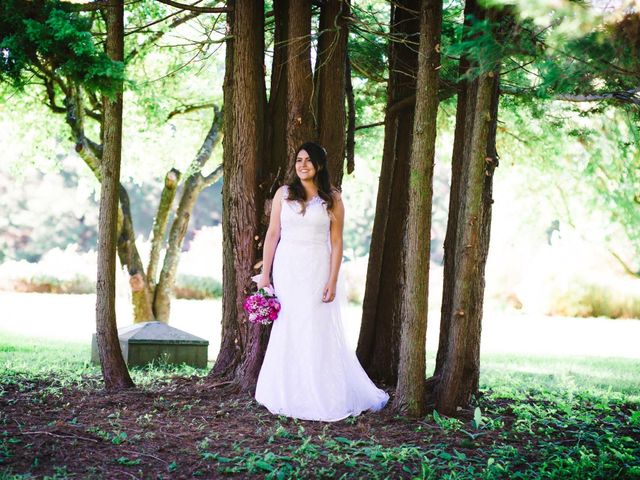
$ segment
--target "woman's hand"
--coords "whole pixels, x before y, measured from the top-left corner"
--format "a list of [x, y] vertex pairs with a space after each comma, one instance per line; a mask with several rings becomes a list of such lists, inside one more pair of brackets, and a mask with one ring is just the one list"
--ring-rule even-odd
[[270, 286], [270, 279], [268, 274], [264, 272], [260, 275], [259, 281], [258, 279], [257, 286], [258, 290], [262, 288], [264, 288]]
[[326, 303], [332, 302], [335, 298], [336, 294], [336, 281], [332, 281], [330, 280], [325, 286], [323, 290], [323, 296], [322, 301]]

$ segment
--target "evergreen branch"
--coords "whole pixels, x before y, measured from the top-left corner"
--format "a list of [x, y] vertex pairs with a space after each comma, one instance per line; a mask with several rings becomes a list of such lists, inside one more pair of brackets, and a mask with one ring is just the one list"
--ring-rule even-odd
[[[595, 102], [611, 100], [627, 104], [640, 105], [640, 86], [636, 88], [619, 92], [596, 92], [576, 94], [561, 94], [551, 97], [551, 100], [556, 100], [580, 103], [583, 102]], [[536, 90], [532, 88], [512, 88], [501, 84], [501, 94], [506, 94], [516, 96], [528, 96]]]

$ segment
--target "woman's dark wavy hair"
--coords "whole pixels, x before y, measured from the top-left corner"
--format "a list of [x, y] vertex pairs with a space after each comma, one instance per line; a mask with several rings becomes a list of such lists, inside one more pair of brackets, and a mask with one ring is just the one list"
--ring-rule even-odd
[[297, 149], [293, 160], [292, 179], [288, 184], [289, 190], [288, 200], [293, 201], [297, 201], [302, 207], [301, 213], [304, 214], [306, 207], [305, 202], [310, 200], [306, 198], [306, 191], [300, 179], [295, 172], [295, 163], [298, 155], [301, 150], [305, 150], [308, 154], [316, 172], [314, 180], [318, 188], [318, 195], [326, 204], [328, 212], [332, 212], [334, 201], [333, 193], [338, 190], [331, 185], [330, 177], [327, 165], [327, 156], [326, 151], [322, 146], [315, 142], [306, 142]]

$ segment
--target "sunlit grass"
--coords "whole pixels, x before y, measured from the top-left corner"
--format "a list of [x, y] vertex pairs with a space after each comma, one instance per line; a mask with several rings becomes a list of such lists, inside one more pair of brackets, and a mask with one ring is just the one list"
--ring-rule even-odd
[[[480, 385], [481, 390], [490, 390], [495, 394], [508, 396], [521, 395], [526, 392], [546, 392], [568, 396], [582, 392], [604, 399], [624, 397], [631, 402], [640, 402], [640, 361], [636, 359], [575, 356], [542, 356], [492, 353], [482, 355]], [[90, 362], [91, 348], [89, 342], [76, 342], [26, 336], [0, 330], [0, 382], [7, 382], [16, 377], [36, 377], [56, 375], [68, 382], [78, 381], [84, 375], [100, 377], [100, 367]], [[138, 367], [130, 369], [135, 382], [142, 385], [173, 375], [205, 375], [208, 369], [197, 369], [186, 366], [177, 366], [155, 364], [142, 368]], [[435, 353], [429, 352], [427, 360], [427, 376], [433, 371], [435, 364]]]
[[[99, 365], [91, 363], [91, 345], [87, 342], [70, 342], [39, 337], [29, 337], [0, 330], [0, 383], [13, 383], [22, 379], [32, 379], [55, 376], [61, 386], [68, 385], [78, 382], [84, 377], [100, 378], [101, 370]], [[135, 367], [130, 369], [131, 377], [137, 385], [146, 385], [176, 375], [186, 376], [197, 375], [206, 375], [209, 369], [198, 369], [184, 365], [178, 366], [157, 363], [142, 367]]]

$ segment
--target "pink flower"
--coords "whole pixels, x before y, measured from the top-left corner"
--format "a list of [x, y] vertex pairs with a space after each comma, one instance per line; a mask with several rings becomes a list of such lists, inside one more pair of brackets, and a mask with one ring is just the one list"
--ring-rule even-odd
[[268, 324], [277, 319], [281, 306], [278, 300], [274, 294], [272, 288], [266, 287], [268, 288], [260, 289], [258, 292], [248, 296], [243, 303], [243, 308], [248, 315], [249, 322], [253, 323]]

